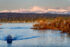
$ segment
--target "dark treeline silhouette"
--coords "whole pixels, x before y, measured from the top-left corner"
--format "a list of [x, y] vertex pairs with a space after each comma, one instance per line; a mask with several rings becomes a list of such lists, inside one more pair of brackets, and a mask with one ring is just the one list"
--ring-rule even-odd
[[20, 22], [25, 22], [23, 21], [27, 22], [30, 21], [30, 22], [34, 21], [38, 19], [41, 19], [46, 18], [44, 19], [49, 18], [55, 18], [60, 16], [61, 17], [70, 17], [70, 15], [66, 14], [56, 14], [44, 13], [0, 13], [0, 22], [17, 22], [15, 21]]

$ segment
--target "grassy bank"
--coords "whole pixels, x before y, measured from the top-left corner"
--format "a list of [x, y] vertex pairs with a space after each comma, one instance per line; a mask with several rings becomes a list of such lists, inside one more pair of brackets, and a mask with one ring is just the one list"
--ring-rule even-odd
[[70, 18], [69, 17], [67, 18], [61, 17], [57, 17], [53, 19], [40, 20], [37, 22], [38, 23], [33, 25], [34, 28], [33, 29], [42, 30], [45, 29], [43, 30], [47, 29], [60, 30], [63, 32], [61, 33], [66, 33], [70, 34]]

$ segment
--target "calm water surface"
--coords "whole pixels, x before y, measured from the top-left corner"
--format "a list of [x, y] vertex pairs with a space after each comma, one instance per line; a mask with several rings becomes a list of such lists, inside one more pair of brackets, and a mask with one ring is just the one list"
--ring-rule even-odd
[[[0, 27], [1, 28], [3, 29], [0, 29], [0, 39], [2, 39], [6, 37], [7, 35], [11, 34], [13, 38], [14, 37], [18, 36], [19, 39], [22, 38], [27, 38], [29, 39], [18, 40], [12, 42], [14, 43], [10, 44], [7, 44], [6, 41], [0, 40], [0, 47], [70, 47], [70, 35], [65, 34], [61, 34], [60, 31], [52, 30], [34, 30], [29, 28], [31, 28], [33, 24], [31, 23], [1, 23], [2, 25]], [[35, 37], [35, 36], [39, 36], [40, 37]], [[29, 38], [29, 37], [30, 37], [31, 38]]]

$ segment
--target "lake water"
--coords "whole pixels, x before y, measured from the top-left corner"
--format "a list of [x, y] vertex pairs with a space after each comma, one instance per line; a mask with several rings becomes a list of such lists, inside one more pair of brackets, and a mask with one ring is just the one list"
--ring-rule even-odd
[[[3, 25], [0, 25], [0, 28], [3, 28], [1, 29], [0, 30], [0, 40], [1, 38], [0, 43], [0, 47], [70, 47], [70, 35], [64, 34], [66, 33], [62, 34], [61, 35], [60, 31], [52, 30], [34, 30], [29, 28], [32, 28], [33, 23], [0, 23]], [[16, 35], [18, 39], [22, 38], [26, 38], [28, 39], [16, 40], [12, 42], [14, 43], [10, 44], [7, 44], [5, 40], [4, 42], [3, 39], [7, 37], [8, 35], [12, 35], [12, 37], [16, 37]]]

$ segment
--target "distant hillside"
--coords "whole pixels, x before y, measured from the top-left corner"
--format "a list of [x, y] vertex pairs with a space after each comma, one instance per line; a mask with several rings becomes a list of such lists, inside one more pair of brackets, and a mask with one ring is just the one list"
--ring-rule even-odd
[[63, 17], [70, 17], [70, 15], [66, 14], [56, 14], [44, 13], [39, 14], [41, 13], [0, 13], [0, 22], [4, 22], [13, 21], [32, 21], [33, 19], [33, 21], [40, 18], [50, 18]]

